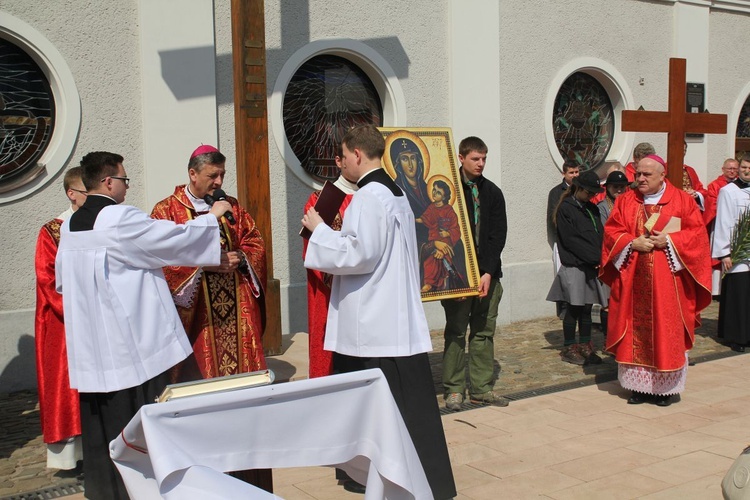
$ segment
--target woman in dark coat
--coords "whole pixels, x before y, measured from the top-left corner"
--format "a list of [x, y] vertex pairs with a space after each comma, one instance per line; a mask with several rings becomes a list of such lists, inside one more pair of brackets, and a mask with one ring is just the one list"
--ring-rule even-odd
[[[554, 217], [558, 239], [558, 246], [561, 263], [561, 267], [557, 274], [547, 297], [548, 301], [563, 301], [569, 303], [563, 321], [564, 345], [560, 355], [563, 361], [579, 365], [602, 363], [601, 358], [596, 354], [591, 341], [592, 320], [590, 315], [594, 303], [607, 307], [607, 299], [601, 283], [597, 278], [597, 274], [600, 261], [603, 232], [603, 227], [597, 207], [589, 201], [592, 196], [603, 191], [597, 173], [588, 170], [575, 178], [572, 185], [559, 202]], [[576, 340], [576, 326], [578, 326], [578, 340]]]

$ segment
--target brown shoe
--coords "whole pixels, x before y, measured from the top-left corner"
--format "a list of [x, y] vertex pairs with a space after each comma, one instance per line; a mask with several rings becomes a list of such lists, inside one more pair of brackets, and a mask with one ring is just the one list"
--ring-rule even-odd
[[509, 403], [507, 399], [497, 394], [492, 391], [490, 391], [480, 394], [474, 394], [470, 395], [470, 402], [476, 404], [482, 404], [495, 406], [502, 407], [507, 407]]
[[580, 353], [579, 349], [579, 345], [575, 344], [574, 345], [566, 346], [563, 348], [560, 354], [562, 361], [573, 364], [578, 365], [584, 365], [586, 358]]
[[602, 364], [602, 358], [597, 355], [592, 342], [585, 344], [578, 344], [580, 354], [585, 360], [584, 364], [588, 365], [593, 364]]

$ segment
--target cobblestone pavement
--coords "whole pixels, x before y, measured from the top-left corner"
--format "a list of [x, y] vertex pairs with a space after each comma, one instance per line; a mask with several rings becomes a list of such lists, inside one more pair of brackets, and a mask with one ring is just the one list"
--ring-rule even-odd
[[[561, 321], [553, 317], [499, 326], [495, 337], [496, 367], [498, 378], [495, 388], [496, 392], [516, 398], [529, 396], [528, 391], [545, 390], [552, 386], [575, 383], [585, 384], [597, 380], [610, 380], [616, 375], [616, 364], [611, 357], [605, 356], [602, 365], [582, 367], [560, 362], [559, 351], [562, 345]], [[19, 495], [23, 493], [75, 484], [77, 480], [75, 473], [45, 469], [46, 453], [40, 433], [39, 414], [36, 392], [27, 391], [0, 395], [0, 498], [49, 498], [63, 495], [59, 493], [43, 497]], [[695, 347], [691, 353], [691, 359], [698, 362], [718, 356], [727, 355], [733, 352], [716, 339], [718, 304], [714, 302], [703, 314], [703, 325], [697, 330]], [[433, 331], [432, 336], [435, 351], [430, 355], [438, 396], [442, 401], [441, 371], [442, 331]], [[602, 336], [595, 325], [594, 344], [601, 348]], [[686, 390], [690, 390], [689, 376]]]

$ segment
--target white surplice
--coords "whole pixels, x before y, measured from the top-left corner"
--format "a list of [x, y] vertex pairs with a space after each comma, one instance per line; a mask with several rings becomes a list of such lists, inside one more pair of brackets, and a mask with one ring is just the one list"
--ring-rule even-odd
[[[712, 257], [715, 259], [730, 255], [731, 234], [741, 213], [750, 205], [750, 188], [746, 188], [742, 189], [734, 183], [730, 183], [720, 189], [717, 204], [717, 213], [715, 221], [714, 232], [712, 246]], [[750, 271], [749, 261], [733, 262], [733, 266], [728, 273], [745, 272]]]
[[139, 385], [170, 368], [193, 352], [175, 307], [162, 271], [162, 266], [200, 265], [219, 265], [221, 251], [217, 219], [212, 215], [201, 216], [181, 226], [169, 221], [151, 219], [143, 212], [132, 206], [114, 205], [103, 208], [98, 214], [93, 230], [70, 232], [69, 219], [61, 226], [61, 238], [56, 260], [56, 290], [64, 295], [63, 302], [70, 381], [71, 387], [81, 392], [111, 392]]
[[420, 294], [416, 235], [414, 229], [414, 215], [405, 196], [396, 197], [385, 185], [371, 181], [355, 193], [345, 213], [341, 231], [333, 231], [328, 225], [320, 224], [310, 238], [304, 266], [334, 275], [332, 286], [324, 349], [358, 357], [395, 357], [408, 356], [431, 351], [432, 347]]

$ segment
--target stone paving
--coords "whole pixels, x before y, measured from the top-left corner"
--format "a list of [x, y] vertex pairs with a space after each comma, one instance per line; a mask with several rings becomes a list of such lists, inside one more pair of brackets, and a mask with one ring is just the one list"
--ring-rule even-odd
[[[528, 392], [536, 390], [544, 391], [552, 386], [579, 383], [583, 385], [590, 382], [612, 379], [616, 373], [616, 365], [611, 357], [605, 356], [602, 365], [582, 367], [560, 362], [559, 350], [562, 345], [561, 321], [553, 317], [499, 326], [495, 339], [496, 362], [499, 376], [495, 388], [496, 392], [515, 398], [529, 396]], [[40, 433], [39, 414], [36, 392], [26, 391], [0, 396], [0, 498], [49, 498], [62, 496], [59, 489], [77, 483], [76, 473], [45, 469], [45, 448]], [[714, 302], [703, 314], [703, 324], [697, 331], [695, 347], [691, 353], [691, 359], [700, 363], [703, 359], [733, 354], [729, 348], [721, 344], [716, 337], [718, 305]], [[436, 381], [436, 394], [442, 399], [440, 380], [440, 362], [442, 347], [442, 332], [436, 330], [432, 335], [435, 350], [430, 356]], [[57, 494], [44, 497], [21, 494], [55, 487], [59, 488]], [[602, 337], [595, 325], [594, 343], [601, 347]]]

